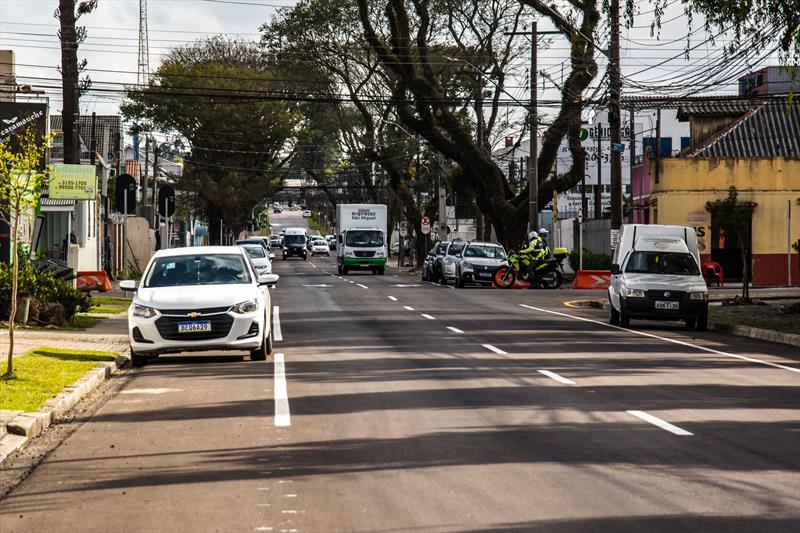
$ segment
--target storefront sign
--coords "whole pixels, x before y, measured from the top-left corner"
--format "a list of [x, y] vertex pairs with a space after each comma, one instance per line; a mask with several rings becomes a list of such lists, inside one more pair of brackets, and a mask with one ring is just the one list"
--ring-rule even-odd
[[91, 200], [95, 199], [97, 188], [96, 170], [94, 166], [84, 165], [55, 164], [49, 182], [49, 197], [55, 199]]
[[706, 211], [695, 211], [687, 214], [685, 221], [687, 226], [695, 229], [697, 235], [698, 249], [702, 254], [706, 249], [706, 229], [709, 223], [709, 213]]

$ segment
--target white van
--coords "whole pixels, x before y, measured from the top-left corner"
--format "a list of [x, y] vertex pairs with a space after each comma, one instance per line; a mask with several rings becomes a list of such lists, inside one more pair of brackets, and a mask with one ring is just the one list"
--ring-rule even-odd
[[307, 238], [307, 230], [304, 228], [294, 227], [286, 228], [283, 236], [282, 249], [282, 255], [284, 261], [293, 256], [308, 260]]
[[631, 318], [662, 320], [683, 320], [688, 328], [695, 328], [699, 331], [706, 331], [708, 323], [708, 289], [702, 275], [696, 234], [693, 228], [677, 226], [632, 224], [622, 226], [620, 233], [620, 242], [614, 254], [611, 282], [608, 291], [610, 306], [610, 323], [629, 327]]

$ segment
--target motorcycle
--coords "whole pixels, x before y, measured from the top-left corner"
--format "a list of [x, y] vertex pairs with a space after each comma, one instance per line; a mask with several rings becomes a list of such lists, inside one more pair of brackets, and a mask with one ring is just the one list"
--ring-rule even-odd
[[529, 288], [538, 288], [555, 289], [559, 288], [563, 280], [564, 270], [562, 263], [568, 255], [568, 251], [564, 248], [556, 248], [551, 256], [537, 266], [533, 273], [527, 268], [530, 264], [530, 258], [511, 251], [508, 257], [508, 266], [502, 266], [495, 272], [494, 282], [497, 287], [507, 289], [512, 288], [517, 280], [527, 284]]

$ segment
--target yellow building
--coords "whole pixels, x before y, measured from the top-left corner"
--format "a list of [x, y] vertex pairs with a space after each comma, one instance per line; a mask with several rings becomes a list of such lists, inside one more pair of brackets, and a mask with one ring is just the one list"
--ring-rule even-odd
[[[800, 241], [800, 99], [796, 98], [790, 108], [786, 97], [773, 97], [768, 99], [692, 103], [679, 107], [678, 118], [690, 121], [692, 145], [677, 156], [659, 160], [651, 173], [650, 223], [693, 226], [698, 231], [702, 260], [719, 262], [727, 280], [741, 280], [742, 253], [751, 257], [751, 278], [754, 285], [786, 285], [789, 278], [788, 259], [792, 262], [791, 283], [800, 286], [800, 270], [797, 251], [790, 252], [789, 244]], [[720, 221], [721, 230], [712, 231], [711, 216], [705, 208], [706, 202], [725, 199], [731, 186], [736, 187], [739, 202], [751, 202], [756, 205], [751, 224], [751, 238], [742, 251], [735, 235]]]

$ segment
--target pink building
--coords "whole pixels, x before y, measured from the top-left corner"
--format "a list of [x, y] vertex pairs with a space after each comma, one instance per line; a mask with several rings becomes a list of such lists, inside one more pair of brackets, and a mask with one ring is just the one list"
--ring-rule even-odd
[[632, 168], [631, 173], [632, 218], [632, 222], [639, 224], [650, 224], [650, 192], [651, 188], [650, 175], [651, 164], [647, 152]]

